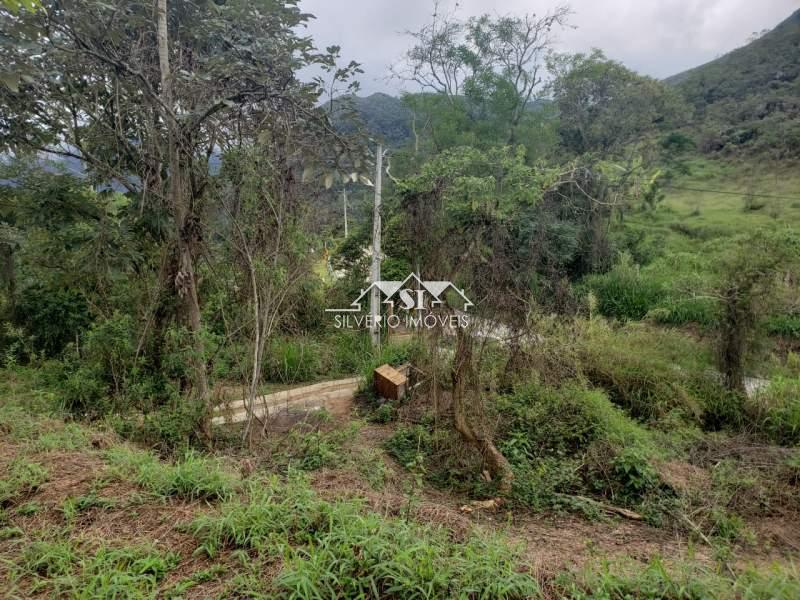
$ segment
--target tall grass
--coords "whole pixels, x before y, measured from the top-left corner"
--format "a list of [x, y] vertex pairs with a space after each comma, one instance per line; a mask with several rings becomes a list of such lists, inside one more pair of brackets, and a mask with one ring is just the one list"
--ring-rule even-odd
[[465, 542], [452, 542], [443, 531], [365, 512], [360, 504], [352, 501], [331, 503], [318, 499], [303, 480], [294, 477], [284, 484], [274, 478], [250, 485], [247, 500], [234, 500], [223, 504], [217, 514], [203, 515], [193, 522], [190, 529], [200, 542], [200, 548], [213, 558], [224, 548], [242, 548], [285, 557], [284, 567], [274, 583], [274, 597], [295, 599], [318, 598], [527, 598], [539, 594], [534, 579], [516, 570], [516, 556], [505, 545], [491, 537], [474, 537]]

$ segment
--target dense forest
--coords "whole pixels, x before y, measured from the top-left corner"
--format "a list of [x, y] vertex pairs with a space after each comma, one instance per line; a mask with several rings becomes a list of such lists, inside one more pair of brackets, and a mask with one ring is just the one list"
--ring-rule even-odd
[[[336, 46], [319, 49], [303, 29], [311, 17], [296, 0], [1, 0], [0, 19], [0, 577], [8, 598], [404, 598], [791, 599], [800, 597], [800, 235], [800, 10], [737, 50], [663, 81], [635, 72], [598, 49], [560, 53], [557, 38], [576, 16], [567, 6], [539, 13], [467, 15], [436, 9], [423, 27], [405, 34], [407, 48], [390, 73], [404, 94], [358, 96], [362, 67]], [[387, 372], [403, 384], [394, 398], [375, 382]]]

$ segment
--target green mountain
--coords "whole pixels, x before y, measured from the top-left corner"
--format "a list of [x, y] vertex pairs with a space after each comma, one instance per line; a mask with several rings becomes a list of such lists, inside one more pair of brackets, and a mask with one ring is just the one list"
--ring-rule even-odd
[[351, 117], [357, 117], [369, 133], [373, 136], [392, 146], [401, 145], [411, 137], [411, 112], [401, 99], [382, 93], [375, 93], [369, 96], [361, 97], [353, 95], [336, 98], [333, 119], [338, 128], [343, 131], [352, 131], [356, 126], [356, 122]]
[[668, 78], [667, 82], [676, 85], [695, 109], [695, 124], [701, 128], [700, 149], [711, 152], [764, 151], [777, 157], [800, 156], [800, 53], [800, 9], [772, 30], [744, 46], [708, 63]]

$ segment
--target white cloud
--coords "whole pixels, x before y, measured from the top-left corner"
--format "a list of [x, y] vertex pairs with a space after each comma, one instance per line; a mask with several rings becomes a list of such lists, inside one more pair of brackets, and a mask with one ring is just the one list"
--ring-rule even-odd
[[[559, 50], [572, 52], [587, 51], [593, 47], [601, 48], [609, 56], [642, 73], [657, 77], [664, 77], [701, 64], [744, 44], [752, 32], [774, 27], [799, 7], [796, 0], [613, 0], [574, 0], [568, 3], [575, 13], [571, 20], [576, 29], [566, 30], [559, 35]], [[365, 73], [361, 78], [363, 93], [377, 91], [396, 92], [400, 86], [399, 82], [386, 80], [389, 66], [401, 56], [410, 42], [402, 32], [418, 28], [429, 20], [433, 9], [433, 0], [301, 0], [300, 8], [317, 16], [308, 29], [319, 47], [335, 44], [342, 46], [343, 59], [363, 62]], [[539, 0], [460, 0], [457, 12], [464, 17], [488, 12], [502, 14], [532, 12], [542, 13], [559, 3]]]

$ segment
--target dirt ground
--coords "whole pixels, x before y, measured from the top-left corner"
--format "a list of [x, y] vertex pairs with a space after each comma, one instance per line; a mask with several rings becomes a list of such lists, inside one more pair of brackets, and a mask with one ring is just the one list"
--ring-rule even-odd
[[[383, 451], [383, 443], [393, 430], [389, 425], [361, 424], [348, 446], [380, 456], [386, 471], [385, 483], [376, 490], [354, 466], [312, 472], [311, 484], [324, 499], [362, 498], [369, 508], [384, 515], [412, 518], [435, 527], [444, 526], [456, 540], [474, 531], [500, 532], [521, 548], [527, 564], [541, 582], [566, 569], [574, 569], [598, 559], [626, 556], [644, 562], [659, 556], [667, 562], [689, 558], [711, 565], [715, 559], [713, 549], [699, 540], [690, 540], [681, 532], [652, 527], [643, 522], [616, 516], [592, 520], [576, 514], [535, 514], [519, 510], [510, 511], [503, 507], [483, 508], [468, 499], [425, 486], [412, 502], [407, 491], [410, 476]], [[136, 485], [109, 477], [101, 453], [108, 440], [99, 435], [92, 450], [43, 452], [26, 455], [27, 459], [42, 464], [48, 471], [50, 479], [26, 499], [42, 506], [36, 513], [25, 517], [14, 512], [8, 524], [28, 532], [55, 530], [64, 527], [63, 501], [92, 492], [111, 501], [110, 506], [92, 508], [77, 515], [70, 534], [88, 545], [148, 543], [179, 554], [181, 562], [162, 585], [165, 589], [187, 575], [234, 560], [226, 554], [213, 561], [195, 552], [197, 541], [180, 527], [211, 507], [201, 502], [161, 501], [143, 495]], [[796, 561], [800, 552], [800, 524], [777, 515], [750, 523], [757, 538], [756, 543], [735, 548], [736, 565]], [[695, 484], [705, 476], [703, 469], [685, 463], [665, 466], [664, 476], [674, 478], [674, 485]], [[0, 436], [0, 466], [4, 471], [8, 463], [23, 452], [24, 446]], [[220, 591], [220, 578], [192, 587], [184, 597], [209, 597]], [[350, 421], [352, 406], [338, 406], [331, 427], [342, 427]], [[0, 559], [19, 554], [18, 539], [0, 540]], [[240, 455], [229, 460], [241, 463], [243, 472], [249, 458]], [[276, 573], [281, 565], [273, 564]]]

